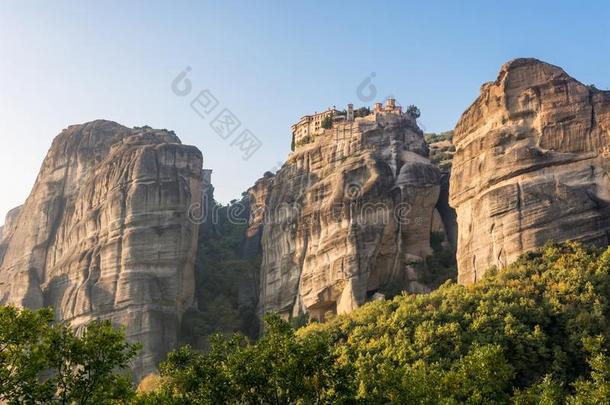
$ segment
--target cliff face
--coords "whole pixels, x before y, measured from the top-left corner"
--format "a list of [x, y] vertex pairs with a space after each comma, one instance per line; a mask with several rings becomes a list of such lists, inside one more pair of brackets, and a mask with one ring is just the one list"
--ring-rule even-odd
[[2, 257], [4, 246], [5, 246], [4, 241], [4, 236], [11, 233], [16, 225], [16, 221], [21, 211], [22, 206], [19, 206], [10, 210], [6, 215], [4, 225], [0, 227], [0, 257]]
[[450, 203], [457, 210], [459, 239], [457, 257], [460, 283], [475, 282], [491, 265], [504, 266], [525, 251], [541, 246], [548, 240], [559, 241], [573, 239], [604, 245], [609, 244], [610, 216], [610, 184], [608, 175], [610, 151], [610, 92], [597, 91], [576, 81], [559, 68], [533, 59], [520, 59], [504, 64], [496, 81], [482, 86], [480, 96], [463, 115], [456, 127], [453, 141], [457, 149], [453, 162], [450, 190]]
[[277, 311], [288, 317], [305, 313], [322, 320], [329, 313], [342, 313], [351, 311], [379, 292], [394, 292], [398, 290], [425, 291], [429, 288], [422, 282], [415, 266], [431, 253], [430, 238], [440, 187], [440, 171], [427, 159], [428, 151], [421, 132], [412, 118], [404, 114], [386, 111], [374, 113], [365, 117], [335, 122], [332, 128], [320, 131], [314, 136], [303, 137], [276, 176], [261, 180], [249, 191], [252, 204], [249, 237], [261, 236], [262, 254], [260, 312]]
[[50, 306], [55, 308], [57, 319], [68, 321], [77, 328], [95, 319], [111, 319], [113, 323], [126, 326], [128, 340], [142, 342], [144, 348], [133, 367], [137, 378], [155, 370], [156, 364], [176, 343], [181, 315], [193, 300], [193, 267], [197, 238], [197, 226], [189, 221], [188, 208], [201, 200], [202, 155], [196, 148], [182, 145], [174, 133], [146, 128], [132, 130], [109, 121], [96, 121], [87, 124], [71, 126], [56, 138], [43, 164], [30, 196], [17, 214], [5, 226], [0, 259], [0, 303], [35, 308]]

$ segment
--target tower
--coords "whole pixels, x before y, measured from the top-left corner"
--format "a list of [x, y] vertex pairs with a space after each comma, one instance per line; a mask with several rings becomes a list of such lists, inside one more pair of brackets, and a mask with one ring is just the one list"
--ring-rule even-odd
[[354, 120], [354, 114], [353, 103], [352, 105], [351, 103], [347, 105], [347, 115], [346, 119], [349, 123], [350, 122]]

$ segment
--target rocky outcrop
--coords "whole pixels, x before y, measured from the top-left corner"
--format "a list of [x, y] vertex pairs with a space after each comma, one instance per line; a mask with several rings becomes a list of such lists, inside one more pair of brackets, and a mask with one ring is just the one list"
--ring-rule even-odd
[[[3, 243], [4, 235], [10, 234], [14, 229], [16, 225], [16, 221], [21, 211], [22, 205], [12, 209], [6, 214], [4, 225], [0, 229], [0, 248]], [[1, 257], [2, 253], [0, 249], [0, 257]]]
[[450, 202], [457, 209], [459, 234], [457, 257], [460, 283], [473, 283], [491, 266], [504, 266], [524, 252], [542, 245], [547, 241], [578, 240], [607, 246], [609, 242], [610, 220], [610, 183], [608, 174], [610, 151], [610, 92], [602, 92], [578, 82], [559, 68], [534, 59], [518, 59], [504, 65], [496, 81], [482, 86], [480, 96], [462, 116], [455, 130], [453, 141], [456, 147], [451, 177]]
[[0, 257], [0, 303], [35, 308], [50, 306], [54, 308], [58, 319], [69, 321], [77, 329], [94, 319], [110, 319], [116, 324], [125, 326], [128, 339], [142, 343], [144, 348], [134, 364], [136, 378], [153, 371], [159, 361], [176, 343], [181, 315], [191, 304], [193, 297], [193, 264], [197, 240], [197, 226], [188, 219], [189, 207], [201, 201], [202, 155], [196, 148], [182, 145], [172, 132], [148, 128], [130, 129], [109, 121], [95, 121], [87, 124], [72, 126], [63, 131], [53, 142], [30, 195], [18, 214], [5, 225], [2, 257]]
[[243, 256], [247, 258], [255, 257], [261, 253], [261, 243], [265, 222], [265, 216], [267, 209], [267, 204], [269, 193], [274, 180], [275, 175], [268, 171], [261, 179], [257, 180], [254, 186], [250, 188], [247, 192], [248, 199], [247, 204], [249, 211], [249, 217], [244, 246]]
[[373, 297], [402, 290], [427, 291], [429, 287], [421, 282], [417, 266], [431, 252], [430, 241], [434, 213], [440, 190], [440, 171], [427, 159], [428, 149], [414, 118], [389, 105], [366, 116], [353, 119], [338, 116], [329, 129], [315, 128], [315, 116], [309, 124], [308, 116], [302, 119], [303, 125], [311, 125], [316, 132], [309, 135], [297, 134], [295, 150], [275, 176], [261, 180], [250, 191], [250, 199], [253, 203], [249, 237], [255, 237], [262, 228], [261, 240], [262, 254], [260, 312], [276, 311], [288, 318], [306, 313], [322, 321], [329, 313], [346, 313]]

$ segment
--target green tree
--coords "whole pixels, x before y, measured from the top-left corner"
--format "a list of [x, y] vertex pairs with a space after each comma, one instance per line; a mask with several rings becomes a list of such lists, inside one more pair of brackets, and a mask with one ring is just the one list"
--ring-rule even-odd
[[24, 403], [91, 404], [104, 404], [129, 399], [133, 394], [131, 376], [125, 372], [131, 359], [137, 354], [138, 346], [126, 343], [123, 330], [112, 327], [109, 321], [93, 322], [85, 327], [79, 338], [67, 324], [53, 323], [53, 312], [47, 309], [36, 311], [11, 307], [0, 307], [0, 399], [12, 404]]
[[322, 128], [327, 129], [328, 129], [332, 128], [333, 124], [333, 117], [332, 115], [328, 115], [324, 117], [321, 123]]
[[0, 400], [10, 403], [31, 403], [42, 402], [41, 398], [49, 398], [52, 394], [52, 388], [50, 384], [40, 382], [41, 373], [45, 370], [48, 362], [49, 347], [45, 343], [45, 338], [51, 327], [53, 319], [53, 314], [51, 310], [45, 309], [34, 312], [27, 310], [20, 310], [14, 307], [0, 307]]
[[585, 351], [589, 352], [588, 363], [591, 370], [589, 379], [581, 378], [574, 383], [575, 393], [569, 397], [567, 403], [575, 405], [596, 404], [605, 404], [610, 403], [610, 359], [607, 354], [607, 344], [605, 344], [605, 338], [600, 335], [594, 338], [588, 338], [583, 341]]
[[454, 130], [449, 130], [451, 131], [446, 131], [439, 133], [425, 133], [424, 136], [425, 141], [429, 144], [432, 143], [443, 141], [447, 141], [451, 142], [453, 139]]
[[212, 337], [210, 351], [206, 353], [193, 351], [190, 347], [184, 347], [171, 353], [161, 367], [161, 387], [154, 392], [142, 395], [136, 403], [150, 403], [222, 404], [286, 404], [305, 403], [310, 404], [339, 403], [345, 398], [350, 398], [351, 385], [346, 368], [339, 365], [331, 351], [328, 336], [317, 334], [305, 339], [298, 339], [289, 324], [275, 315], [266, 316], [266, 334], [251, 346], [243, 336], [235, 335], [229, 339], [218, 336]]
[[406, 113], [410, 116], [416, 119], [420, 117], [421, 115], [421, 113], [418, 107], [414, 105], [409, 105], [411, 106], [408, 106]]
[[366, 107], [361, 107], [355, 110], [354, 111], [354, 117], [365, 117], [371, 114], [371, 112], [370, 108]]

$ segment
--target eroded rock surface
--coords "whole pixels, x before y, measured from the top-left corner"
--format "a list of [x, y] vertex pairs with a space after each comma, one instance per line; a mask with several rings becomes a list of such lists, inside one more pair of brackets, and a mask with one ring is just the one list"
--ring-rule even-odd
[[95, 319], [111, 319], [115, 324], [126, 326], [127, 339], [143, 343], [142, 354], [135, 360], [134, 369], [137, 378], [152, 372], [168, 350], [175, 347], [182, 312], [190, 306], [193, 298], [193, 268], [197, 239], [197, 226], [188, 219], [188, 208], [201, 200], [202, 155], [195, 147], [184, 146], [172, 132], [148, 128], [130, 129], [110, 121], [95, 121], [87, 124], [70, 126], [56, 138], [43, 164], [31, 194], [16, 215], [12, 215], [5, 226], [0, 261], [0, 303], [35, 308], [50, 306], [54, 308], [58, 319], [69, 321], [76, 329]]
[[11, 233], [14, 229], [16, 225], [16, 221], [21, 211], [22, 205], [12, 209], [7, 213], [5, 218], [4, 225], [0, 227], [0, 258], [2, 255], [2, 248], [4, 236]]
[[[275, 176], [261, 180], [249, 191], [252, 205], [249, 237], [255, 237], [261, 231], [262, 259], [260, 312], [276, 311], [288, 317], [306, 314], [323, 321], [328, 314], [349, 312], [379, 293], [407, 290], [419, 292], [428, 290], [428, 286], [421, 282], [415, 266], [431, 253], [430, 240], [434, 213], [440, 190], [440, 171], [427, 159], [428, 151], [421, 131], [412, 117], [389, 105], [366, 116], [336, 120], [330, 129], [316, 128], [310, 133], [297, 133], [295, 150]], [[317, 124], [314, 118], [310, 125]]]
[[575, 80], [558, 67], [533, 59], [518, 59], [504, 65], [496, 81], [482, 86], [480, 96], [463, 115], [456, 127], [453, 142], [457, 149], [453, 161], [450, 189], [450, 201], [458, 216], [458, 269], [460, 283], [474, 283], [491, 266], [505, 266], [524, 252], [542, 245], [547, 241], [579, 240], [605, 246], [609, 243], [610, 217], [610, 184], [608, 175], [610, 150], [610, 92], [599, 91]]

